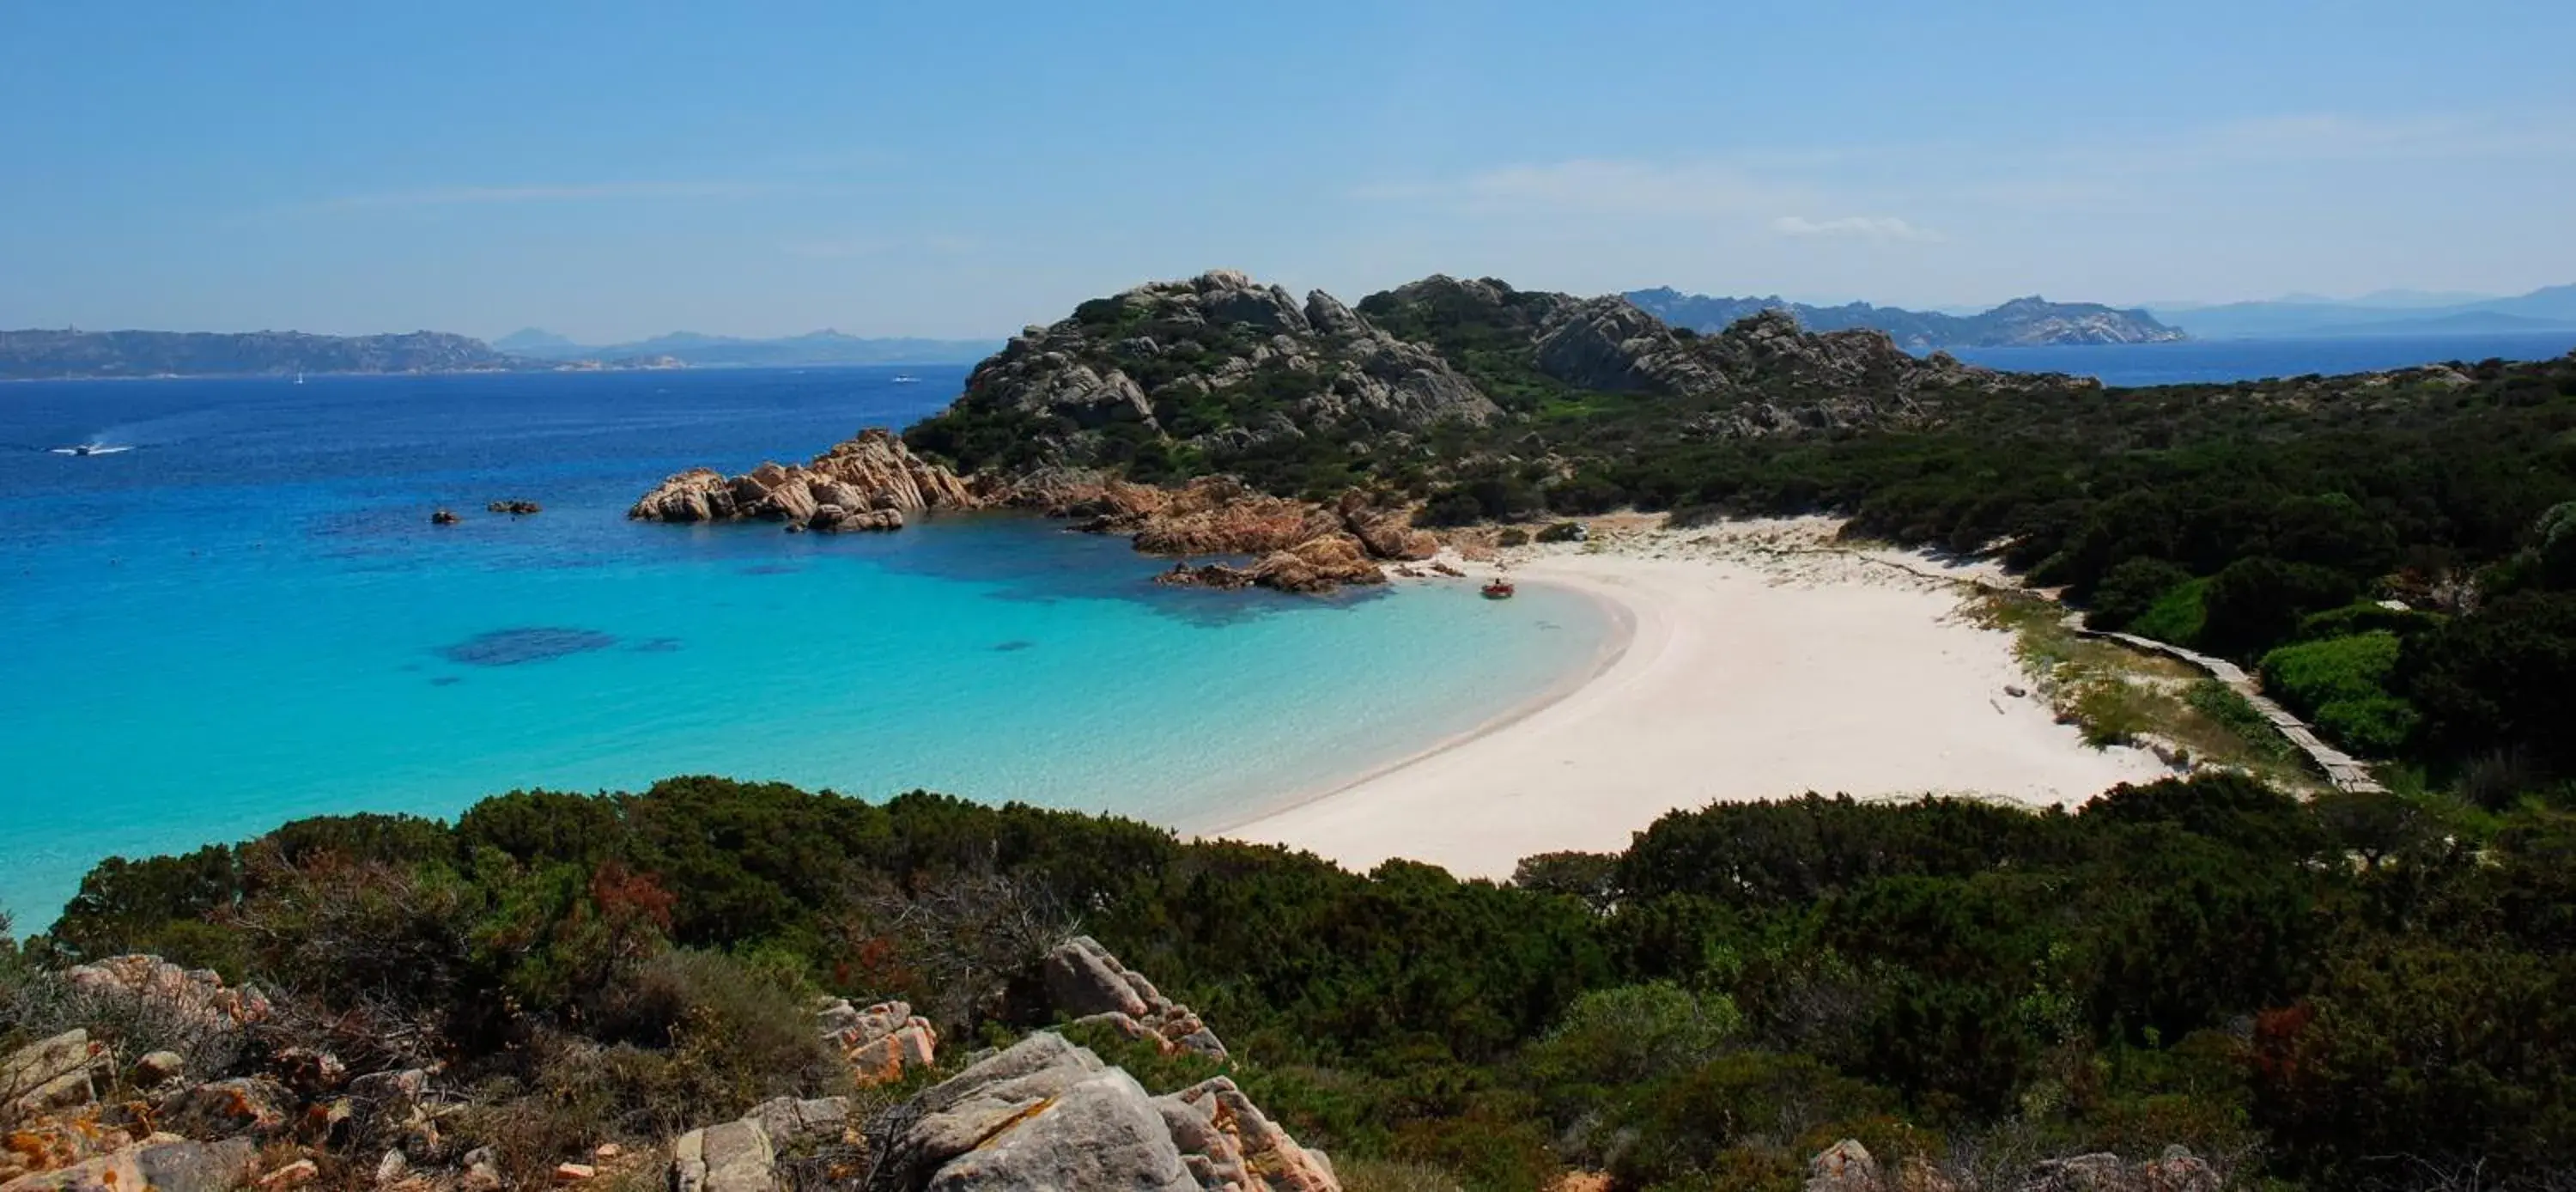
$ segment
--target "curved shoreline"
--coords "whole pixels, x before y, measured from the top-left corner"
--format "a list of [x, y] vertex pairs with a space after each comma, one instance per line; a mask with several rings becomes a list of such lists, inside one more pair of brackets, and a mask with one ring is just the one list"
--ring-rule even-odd
[[1598, 606], [1608, 625], [1608, 635], [1588, 665], [1560, 677], [1539, 693], [1467, 729], [1451, 733], [1424, 746], [1350, 775], [1315, 784], [1268, 801], [1258, 810], [1230, 816], [1217, 825], [1191, 833], [1198, 838], [1228, 838], [1253, 825], [1326, 800], [1483, 739], [1543, 713], [1612, 673], [1631, 655], [1637, 628], [1635, 609], [1583, 584], [1541, 579], [1535, 584], [1569, 591]]
[[[1440, 865], [1463, 877], [1507, 878], [1520, 858], [1553, 850], [1615, 851], [1667, 811], [1816, 791], [1873, 797], [1969, 792], [2036, 806], [2081, 801], [2118, 782], [2163, 777], [2165, 767], [2135, 749], [2091, 749], [2041, 701], [2008, 693], [2025, 683], [2009, 635], [1965, 622], [1955, 583], [1883, 568], [1868, 555], [1780, 553], [1779, 539], [1816, 533], [1807, 522], [1734, 523], [1702, 533], [1654, 532], [1587, 549], [1546, 552], [1517, 563], [1515, 579], [1576, 591], [1626, 612], [1630, 629], [1618, 653], [1567, 689], [1324, 791], [1305, 794], [1204, 835], [1287, 845], [1362, 871], [1396, 856]], [[1913, 559], [1963, 581], [1976, 572]]]

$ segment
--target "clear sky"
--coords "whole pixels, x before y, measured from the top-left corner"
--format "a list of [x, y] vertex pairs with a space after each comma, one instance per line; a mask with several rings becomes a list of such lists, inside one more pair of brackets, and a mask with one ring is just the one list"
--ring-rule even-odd
[[728, 333], [1001, 334], [1132, 282], [1227, 266], [1352, 297], [1437, 270], [1586, 293], [1648, 286], [1922, 305], [1983, 304], [2034, 291], [2065, 300], [2221, 299], [2401, 287], [2510, 293], [2576, 278], [2576, 3], [1985, 2], [1181, 3], [283, 3], [0, 4], [0, 325], [502, 333], [531, 323], [595, 343], [679, 328]]

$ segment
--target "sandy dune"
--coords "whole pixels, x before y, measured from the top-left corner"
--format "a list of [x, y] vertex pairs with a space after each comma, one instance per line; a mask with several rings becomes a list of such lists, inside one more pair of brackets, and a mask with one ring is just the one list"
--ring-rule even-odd
[[1831, 521], [1804, 519], [1737, 523], [1705, 531], [1634, 531], [1512, 560], [1519, 581], [1566, 585], [1623, 607], [1634, 624], [1624, 651], [1596, 677], [1545, 706], [1332, 793], [1214, 834], [1302, 848], [1357, 868], [1398, 856], [1433, 862], [1462, 875], [1507, 877], [1520, 857], [1558, 849], [1615, 850], [1667, 810], [1814, 791], [1868, 797], [1970, 792], [2039, 804], [2081, 801], [2118, 782], [2162, 776], [2157, 760], [2135, 749], [2090, 749], [2037, 698], [2008, 695], [2007, 686], [2026, 686], [2006, 636], [1960, 617], [1961, 587], [1909, 571], [1970, 575], [1917, 556], [1828, 552]]

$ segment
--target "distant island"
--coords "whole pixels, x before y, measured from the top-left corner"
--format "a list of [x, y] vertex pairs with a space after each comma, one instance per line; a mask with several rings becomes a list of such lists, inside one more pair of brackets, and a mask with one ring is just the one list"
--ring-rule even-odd
[[1882, 307], [1863, 302], [1827, 307], [1791, 302], [1778, 297], [1711, 297], [1662, 287], [1628, 292], [1623, 297], [1669, 324], [1710, 333], [1767, 310], [1786, 311], [1808, 331], [1874, 330], [1884, 332], [1906, 349], [1916, 351], [1968, 347], [2123, 344], [2170, 342], [2188, 338], [2185, 331], [2162, 322], [2144, 309], [2119, 309], [2095, 303], [2057, 303], [2035, 296], [2015, 299], [1979, 314], [1965, 316]]
[[332, 373], [414, 373], [492, 371], [554, 367], [548, 364], [510, 356], [470, 337], [430, 331], [348, 337], [289, 332], [197, 333], [134, 330], [99, 332], [70, 330], [0, 330], [0, 380]]
[[273, 331], [234, 333], [28, 329], [0, 331], [0, 380], [26, 380], [334, 374], [421, 374], [477, 372], [545, 372], [702, 367], [769, 367], [964, 363], [979, 359], [1001, 346], [993, 342], [852, 337], [829, 331], [777, 340], [744, 340], [682, 332], [625, 345], [585, 346], [530, 328], [491, 344], [468, 336], [441, 332], [339, 336]]
[[493, 342], [495, 349], [538, 360], [603, 359], [665, 356], [692, 367], [784, 367], [841, 365], [918, 365], [971, 364], [999, 350], [1002, 341], [856, 337], [827, 329], [796, 336], [770, 339], [737, 338], [680, 331], [630, 343], [589, 347], [537, 328], [526, 328]]
[[2200, 339], [2300, 338], [2348, 338], [2565, 332], [2576, 336], [2576, 283], [2542, 288], [2514, 297], [2478, 297], [2450, 294], [2380, 293], [2346, 301], [2299, 294], [2276, 300], [2203, 305], [2176, 303], [2155, 307], [2158, 317]]

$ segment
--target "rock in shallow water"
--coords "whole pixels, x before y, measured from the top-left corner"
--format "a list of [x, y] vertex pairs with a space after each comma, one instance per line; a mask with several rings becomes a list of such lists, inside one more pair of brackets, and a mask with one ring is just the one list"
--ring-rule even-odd
[[438, 649], [441, 656], [460, 664], [491, 667], [510, 666], [553, 659], [580, 653], [611, 648], [619, 641], [614, 635], [594, 630], [557, 627], [527, 627], [492, 631]]

